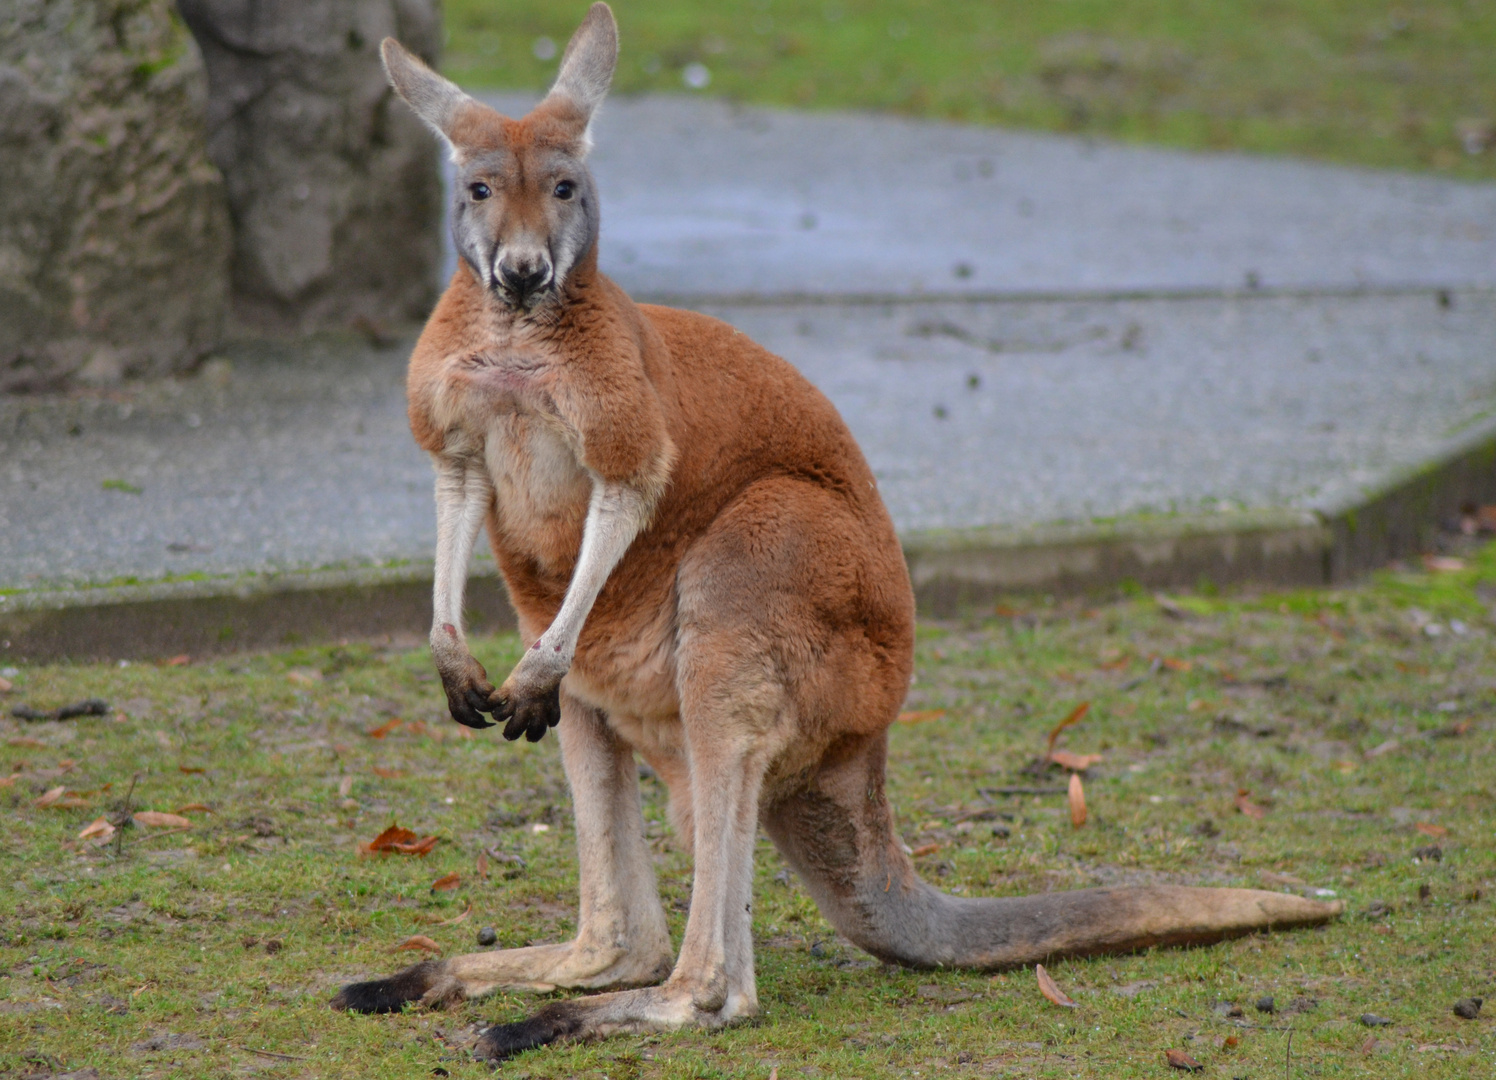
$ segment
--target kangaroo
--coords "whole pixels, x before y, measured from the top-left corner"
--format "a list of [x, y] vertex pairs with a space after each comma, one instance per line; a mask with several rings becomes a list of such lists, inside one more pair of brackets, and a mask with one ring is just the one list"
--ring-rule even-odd
[[[568, 44], [552, 91], [523, 119], [509, 119], [465, 95], [390, 38], [381, 47], [393, 88], [450, 147], [455, 166], [453, 235], [462, 260], [413, 352], [407, 376], [411, 430], [435, 462], [438, 533], [431, 649], [455, 721], [537, 741], [555, 726], [574, 803], [581, 907], [573, 941], [428, 960], [387, 978], [345, 986], [333, 1007], [381, 1013], [414, 1001], [435, 1006], [500, 990], [608, 990], [546, 1005], [530, 1018], [486, 1029], [474, 1052], [489, 1061], [561, 1039], [721, 1026], [757, 1013], [751, 922], [752, 847], [761, 824], [836, 929], [875, 958], [912, 967], [1010, 968], [1059, 957], [1211, 942], [1264, 929], [1327, 922], [1342, 906], [1258, 890], [1169, 887], [1092, 889], [1016, 898], [952, 898], [921, 881], [899, 839], [884, 791], [887, 732], [905, 699], [913, 668], [915, 604], [899, 542], [868, 465], [833, 405], [792, 367], [722, 322], [687, 311], [637, 304], [598, 270], [599, 196], [586, 164], [590, 121], [609, 88], [617, 57], [617, 28], [609, 7], [596, 2]], [[480, 529], [485, 529], [519, 619], [524, 657], [497, 689], [467, 647], [461, 617], [466, 568]], [[635, 753], [668, 785], [672, 825], [694, 853], [693, 896], [678, 958], [674, 957], [644, 835]]]

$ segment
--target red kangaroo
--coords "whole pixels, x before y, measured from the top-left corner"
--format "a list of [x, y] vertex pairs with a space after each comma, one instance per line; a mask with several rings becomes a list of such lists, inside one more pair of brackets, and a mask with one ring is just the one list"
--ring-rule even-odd
[[[487, 1029], [474, 1052], [492, 1060], [557, 1040], [724, 1025], [757, 1012], [750, 914], [753, 846], [760, 823], [838, 931], [879, 959], [913, 967], [1009, 968], [1047, 959], [1214, 941], [1263, 929], [1324, 923], [1342, 907], [1258, 890], [1166, 887], [1092, 889], [1015, 898], [952, 898], [921, 881], [901, 843], [884, 792], [887, 733], [907, 693], [913, 665], [915, 605], [899, 542], [868, 465], [834, 406], [793, 368], [728, 325], [700, 314], [635, 303], [597, 269], [598, 193], [586, 164], [590, 120], [609, 88], [618, 52], [612, 11], [596, 2], [567, 47], [553, 90], [526, 118], [509, 119], [470, 98], [391, 39], [382, 44], [387, 73], [398, 94], [449, 144], [456, 169], [453, 231], [461, 262], [412, 354], [408, 380], [410, 426], [435, 463], [438, 530], [432, 649], [455, 720], [535, 741], [556, 726], [575, 808], [581, 907], [574, 941], [426, 961], [386, 979], [346, 986], [333, 1005], [372, 1013], [517, 989], [579, 988], [609, 992], [549, 1004], [528, 1019]], [[466, 646], [461, 615], [466, 568], [480, 528], [485, 528], [519, 619], [525, 655], [497, 690]], [[679, 956], [674, 958], [643, 829], [634, 753], [668, 785], [673, 825], [694, 851], [693, 896]]]

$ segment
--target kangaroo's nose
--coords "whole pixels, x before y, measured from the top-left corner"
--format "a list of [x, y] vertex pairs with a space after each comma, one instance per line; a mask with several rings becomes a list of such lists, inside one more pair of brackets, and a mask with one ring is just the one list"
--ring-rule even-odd
[[544, 285], [550, 277], [550, 267], [541, 260], [533, 264], [527, 261], [511, 264], [506, 261], [501, 261], [499, 270], [504, 283], [512, 292], [522, 297]]

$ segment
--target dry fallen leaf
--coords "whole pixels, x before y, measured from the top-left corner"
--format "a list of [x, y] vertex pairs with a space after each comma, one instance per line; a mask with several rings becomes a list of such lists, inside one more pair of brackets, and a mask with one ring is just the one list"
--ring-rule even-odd
[[4, 677], [0, 677], [0, 693], [8, 693], [12, 691], [14, 687], [12, 682]]
[[1190, 661], [1167, 656], [1161, 658], [1161, 663], [1164, 668], [1170, 671], [1183, 673], [1191, 671], [1194, 664]]
[[437, 953], [442, 951], [441, 947], [430, 938], [424, 935], [413, 935], [395, 947], [392, 951], [413, 950], [422, 950]]
[[193, 767], [185, 765], [179, 765], [179, 771], [185, 774], [201, 774], [205, 772], [205, 768], [199, 767]]
[[48, 790], [42, 795], [35, 800], [33, 805], [38, 808], [51, 806], [64, 796], [66, 790], [65, 786], [58, 786]]
[[905, 711], [898, 714], [897, 720], [901, 723], [913, 725], [940, 720], [946, 715], [946, 710], [939, 709], [931, 710]]
[[1052, 757], [1055, 743], [1061, 732], [1066, 728], [1078, 722], [1088, 711], [1090, 707], [1090, 701], [1085, 701], [1076, 706], [1063, 720], [1052, 729], [1048, 736], [1046, 751], [1046, 757]]
[[376, 739], [382, 739], [401, 726], [405, 722], [399, 718], [394, 718], [376, 728], [370, 730], [366, 732], [367, 736]]
[[1087, 809], [1082, 782], [1079, 773], [1070, 773], [1068, 796], [1070, 814], [1073, 827], [1078, 828], [1082, 827], [1087, 819]]
[[384, 779], [394, 779], [403, 777], [404, 773], [402, 770], [379, 766], [375, 766], [370, 770], [377, 776]]
[[473, 910], [473, 906], [470, 900], [465, 910], [456, 916], [442, 921], [436, 924], [445, 926], [457, 924], [466, 920], [471, 914]]
[[190, 812], [215, 813], [210, 807], [201, 803], [191, 803], [178, 807], [175, 812], [178, 814], [184, 814]]
[[1184, 1051], [1176, 1049], [1167, 1049], [1165, 1054], [1168, 1065], [1172, 1068], [1193, 1072], [1203, 1071], [1204, 1066]]
[[321, 682], [324, 677], [320, 670], [309, 668], [298, 668], [287, 671], [287, 679], [294, 684], [304, 686], [311, 686]]
[[189, 665], [191, 661], [190, 655], [186, 654], [181, 654], [172, 657], [164, 662], [164, 666], [169, 667], [176, 667]]
[[488, 858], [486, 852], [480, 851], [478, 854], [475, 867], [477, 876], [487, 879], [489, 873]]
[[1260, 819], [1264, 817], [1265, 811], [1262, 807], [1255, 805], [1248, 799], [1249, 789], [1239, 789], [1234, 799], [1234, 806], [1241, 813], [1253, 819]]
[[338, 792], [339, 798], [347, 798], [351, 793], [354, 783], [354, 777], [351, 775], [346, 775], [339, 781]]
[[445, 874], [435, 881], [430, 887], [432, 892], [453, 890], [459, 887], [461, 882], [460, 876], [456, 871]]
[[1052, 763], [1066, 769], [1079, 772], [1083, 771], [1104, 760], [1103, 754], [1079, 754], [1064, 750], [1056, 750], [1051, 753], [1049, 759]]
[[1447, 828], [1432, 823], [1424, 822], [1415, 823], [1415, 829], [1421, 833], [1434, 838], [1439, 838], [1448, 835], [1449, 831]]
[[191, 822], [186, 818], [176, 814], [147, 810], [133, 813], [133, 819], [136, 823], [147, 826], [158, 827], [185, 828], [191, 827]]
[[911, 849], [911, 857], [917, 858], [937, 852], [941, 846], [938, 842], [930, 842]]
[[8, 787], [13, 785], [24, 773], [17, 772], [5, 777], [0, 778], [0, 787]]
[[89, 839], [97, 837], [105, 840], [115, 832], [115, 828], [104, 816], [100, 816], [81, 830], [78, 834], [78, 839]]
[[387, 854], [392, 853], [425, 856], [438, 844], [438, 837], [432, 836], [418, 839], [417, 834], [410, 830], [397, 826], [391, 826], [367, 844], [358, 846], [360, 855], [365, 856], [376, 853]]
[[1432, 573], [1455, 572], [1462, 571], [1467, 567], [1464, 559], [1454, 557], [1431, 555], [1425, 555], [1422, 559], [1425, 569]]
[[1061, 991], [1042, 964], [1035, 964], [1035, 971], [1037, 982], [1042, 995], [1051, 1002], [1057, 1005], [1068, 1008], [1077, 1008], [1078, 1004]]

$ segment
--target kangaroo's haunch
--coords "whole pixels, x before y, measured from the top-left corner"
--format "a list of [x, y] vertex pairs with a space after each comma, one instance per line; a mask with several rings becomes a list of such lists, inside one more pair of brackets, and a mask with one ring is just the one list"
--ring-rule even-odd
[[[556, 1040], [722, 1025], [757, 1012], [750, 919], [753, 845], [760, 822], [838, 931], [875, 956], [912, 967], [1006, 968], [1059, 957], [1208, 942], [1257, 930], [1325, 922], [1342, 907], [1258, 890], [1178, 888], [1098, 889], [1005, 899], [951, 898], [920, 881], [896, 834], [884, 791], [887, 730], [899, 713], [913, 670], [914, 602], [902, 551], [868, 465], [832, 404], [789, 365], [729, 326], [699, 314], [634, 303], [597, 269], [598, 195], [586, 162], [589, 121], [608, 90], [617, 56], [617, 28], [606, 4], [595, 3], [569, 44], [553, 91], [523, 120], [507, 118], [473, 100], [389, 39], [382, 48], [394, 88], [449, 146], [454, 164], [452, 231], [461, 262], [411, 357], [407, 389], [412, 433], [435, 462], [438, 535], [431, 648], [455, 720], [536, 741], [555, 725], [574, 802], [580, 876], [578, 932], [571, 942], [429, 960], [387, 979], [349, 985], [334, 1006], [377, 1013], [413, 1000], [435, 1005], [501, 990], [599, 989], [610, 992], [550, 1004], [528, 1019], [487, 1030], [474, 1052], [493, 1060]], [[465, 644], [461, 614], [466, 572], [479, 531], [485, 530], [519, 619], [525, 655], [497, 689]], [[672, 825], [695, 854], [691, 908], [678, 958], [673, 955], [640, 811], [636, 752], [669, 787]]]

